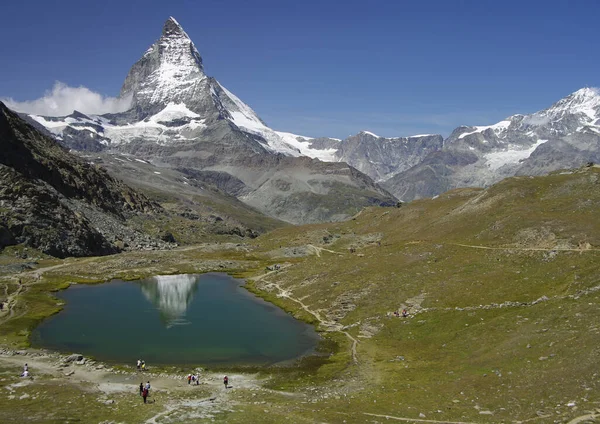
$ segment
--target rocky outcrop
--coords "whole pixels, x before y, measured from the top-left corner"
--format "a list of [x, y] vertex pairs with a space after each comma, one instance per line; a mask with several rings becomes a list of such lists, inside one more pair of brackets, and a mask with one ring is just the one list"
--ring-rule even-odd
[[[21, 243], [38, 249], [45, 253], [58, 257], [73, 256], [102, 255], [118, 252], [120, 248], [108, 240], [114, 235], [112, 230], [101, 224], [102, 218], [119, 223], [122, 227], [127, 216], [140, 213], [161, 213], [162, 207], [109, 176], [102, 168], [87, 163], [66, 151], [51, 138], [42, 134], [0, 103], [0, 248], [10, 244]], [[145, 235], [139, 234], [139, 239], [143, 239]]]
[[97, 230], [95, 230], [85, 218], [71, 210], [62, 203], [59, 194], [50, 186], [46, 184], [29, 180], [15, 170], [4, 165], [0, 165], [0, 203], [2, 210], [0, 217], [7, 236], [3, 238], [1, 247], [17, 243], [22, 243], [28, 246], [35, 247], [43, 252], [56, 257], [97, 255], [116, 253], [118, 249], [108, 243]]

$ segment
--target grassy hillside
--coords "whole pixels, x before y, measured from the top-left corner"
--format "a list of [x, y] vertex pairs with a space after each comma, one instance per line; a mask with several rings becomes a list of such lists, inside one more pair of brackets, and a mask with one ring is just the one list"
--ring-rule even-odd
[[[600, 318], [599, 248], [600, 244], [600, 169], [593, 167], [541, 177], [510, 178], [488, 189], [456, 189], [433, 199], [415, 201], [400, 208], [369, 208], [344, 223], [279, 228], [244, 245], [205, 246], [167, 253], [151, 252], [69, 262], [42, 274], [42, 284], [27, 280], [32, 272], [22, 274], [27, 289], [14, 298], [23, 322], [28, 315], [26, 298], [72, 279], [92, 281], [115, 276], [134, 278], [141, 275], [226, 269], [248, 278], [248, 288], [299, 317], [315, 324], [326, 339], [320, 349], [328, 355], [305, 359], [295, 366], [261, 370], [258, 375], [245, 374], [247, 379], [256, 379], [256, 388], [238, 387], [224, 398], [220, 392], [216, 396], [227, 405], [212, 411], [210, 417], [196, 417], [190, 422], [294, 422], [363, 423], [403, 421], [446, 422], [564, 422], [594, 412], [600, 405], [598, 377]], [[149, 416], [146, 410], [135, 413], [125, 404], [111, 408], [110, 419], [140, 422]], [[4, 344], [19, 340], [19, 326], [2, 317]], [[164, 405], [186, 405], [187, 398], [173, 389]], [[5, 276], [7, 294], [23, 289], [13, 283], [18, 274]], [[31, 314], [52, 313], [57, 306], [40, 303]], [[393, 317], [392, 312], [407, 308], [408, 318]], [[85, 403], [74, 402], [73, 413], [85, 409]], [[0, 397], [0, 409], [15, 404]], [[176, 414], [170, 421], [164, 416], [157, 422], [178, 422]]]
[[[324, 321], [323, 328], [336, 328], [336, 323], [358, 341], [356, 364], [350, 361], [332, 391], [343, 399], [326, 402], [332, 412], [351, 409], [357, 412], [419, 418], [419, 413], [436, 420], [481, 420], [488, 421], [525, 420], [549, 414], [555, 419], [577, 413], [575, 409], [598, 407], [597, 389], [598, 337], [600, 320], [598, 271], [600, 224], [600, 171], [588, 168], [573, 174], [558, 174], [537, 178], [511, 178], [488, 189], [464, 189], [451, 191], [433, 200], [416, 201], [397, 210], [369, 209], [344, 224], [282, 229], [260, 238], [258, 243], [272, 247], [310, 244], [327, 249], [254, 284], [257, 289], [298, 299]], [[410, 318], [389, 317], [390, 312], [407, 308]], [[298, 303], [283, 297], [278, 301], [296, 309]]]

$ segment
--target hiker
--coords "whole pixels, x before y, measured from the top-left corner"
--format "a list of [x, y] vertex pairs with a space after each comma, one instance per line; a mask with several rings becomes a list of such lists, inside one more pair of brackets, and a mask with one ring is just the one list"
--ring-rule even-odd
[[228, 387], [229, 380], [227, 376], [225, 376], [223, 380], [225, 388], [226, 390]]
[[139, 388], [139, 393], [141, 397], [144, 389], [144, 387], [143, 382], [141, 382]]
[[402, 312], [402, 317], [408, 317], [408, 311], [405, 309], [403, 309]]
[[192, 375], [190, 374], [187, 375], [188, 385], [190, 384], [192, 379]]
[[199, 385], [199, 375], [195, 376], [196, 378], [196, 385]]
[[142, 360], [141, 363], [141, 370], [144, 371], [146, 370], [146, 365], [144, 360]]
[[148, 380], [142, 391], [142, 396], [144, 400], [144, 403], [147, 403], [147, 399], [146, 399], [149, 395], [149, 394], [151, 387], [150, 383]]
[[141, 361], [139, 358], [137, 361], [136, 367], [137, 365], [137, 367], [138, 372], [141, 368]]

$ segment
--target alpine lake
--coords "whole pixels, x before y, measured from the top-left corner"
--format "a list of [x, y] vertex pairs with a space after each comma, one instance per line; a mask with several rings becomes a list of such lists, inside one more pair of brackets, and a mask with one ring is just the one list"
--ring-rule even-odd
[[75, 352], [108, 362], [134, 363], [140, 358], [148, 364], [177, 365], [183, 364], [228, 366], [233, 365], [271, 365], [288, 361], [313, 353], [320, 338], [313, 327], [296, 319], [277, 307], [255, 296], [243, 288], [243, 282], [225, 274], [209, 273], [151, 277], [147, 279], [130, 282], [117, 280], [97, 285], [85, 285], [75, 284], [56, 295], [66, 302], [62, 311], [42, 322], [32, 333], [32, 345], [68, 353]]

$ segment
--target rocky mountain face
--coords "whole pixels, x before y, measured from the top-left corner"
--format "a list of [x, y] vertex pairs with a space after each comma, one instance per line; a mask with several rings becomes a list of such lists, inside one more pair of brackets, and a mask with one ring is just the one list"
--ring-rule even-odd
[[600, 91], [592, 88], [583, 88], [570, 95], [544, 110], [528, 115], [514, 115], [492, 126], [458, 127], [444, 142], [444, 150], [427, 155], [422, 162], [394, 176], [382, 185], [403, 200], [433, 196], [451, 188], [474, 186], [488, 186], [508, 176], [523, 175], [541, 175], [558, 169], [578, 167], [586, 163], [600, 161]]
[[399, 172], [407, 169], [421, 162], [429, 153], [441, 150], [443, 146], [443, 137], [439, 135], [420, 135], [408, 137], [388, 138], [380, 137], [365, 130], [355, 135], [341, 141], [337, 147], [335, 158], [340, 161], [346, 162], [377, 181], [383, 181], [387, 180]]
[[368, 204], [394, 205], [396, 198], [345, 163], [325, 163], [305, 158], [307, 152], [315, 152], [325, 158], [336, 152], [331, 146], [340, 140], [324, 139], [314, 143], [304, 137], [269, 129], [253, 110], [211, 77], [205, 74], [201, 57], [187, 34], [172, 17], [165, 22], [161, 36], [132, 67], [121, 89], [121, 98], [131, 98], [131, 108], [123, 113], [89, 117], [76, 111], [69, 116], [57, 118], [30, 116], [32, 120], [46, 128], [66, 147], [86, 152], [103, 151], [128, 154], [159, 166], [197, 170], [196, 178], [206, 177], [207, 182], [228, 181], [221, 188], [267, 215], [294, 223], [304, 223], [346, 219]]
[[88, 163], [69, 153], [51, 138], [42, 134], [0, 103], [0, 247], [20, 243], [39, 249], [43, 252], [57, 257], [113, 254], [126, 246], [145, 248], [159, 247], [163, 248], [169, 246], [125, 226], [125, 218], [137, 214], [152, 214], [161, 213], [161, 207], [112, 177], [104, 169]]

